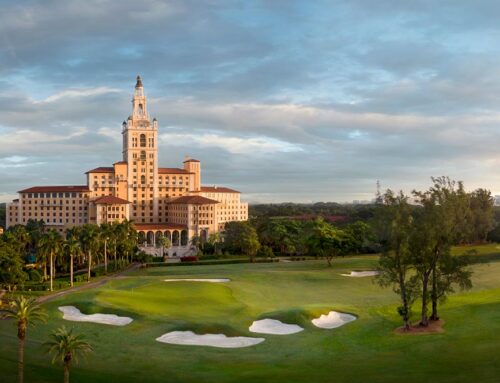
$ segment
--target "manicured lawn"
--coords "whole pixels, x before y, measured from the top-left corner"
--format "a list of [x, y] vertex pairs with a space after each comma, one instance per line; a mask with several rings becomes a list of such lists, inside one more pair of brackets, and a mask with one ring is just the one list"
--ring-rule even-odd
[[[71, 294], [45, 304], [50, 318], [49, 323], [29, 330], [26, 354], [26, 382], [50, 382], [62, 380], [62, 369], [51, 365], [41, 346], [51, 330], [64, 324], [86, 334], [96, 351], [72, 371], [73, 382], [367, 382], [497, 382], [500, 375], [500, 261], [474, 265], [474, 289], [451, 297], [442, 308], [441, 314], [445, 322], [445, 334], [399, 336], [392, 331], [401, 324], [395, 312], [398, 297], [388, 289], [382, 289], [373, 283], [373, 278], [344, 278], [340, 273], [373, 268], [378, 260], [374, 255], [337, 259], [333, 268], [328, 268], [325, 261], [176, 267], [160, 267], [138, 270], [95, 289]], [[266, 342], [249, 348], [233, 349], [168, 345], [156, 342], [156, 337], [173, 330], [192, 330], [196, 332], [223, 332], [228, 335], [265, 336]], [[75, 305], [85, 313], [105, 312], [134, 317], [132, 324], [122, 327], [64, 321], [56, 308], [62, 305]], [[0, 369], [2, 382], [15, 382], [17, 339], [13, 322], [0, 321]], [[247, 331], [253, 320], [263, 317], [275, 318], [305, 326], [305, 331], [289, 336], [257, 335]], [[331, 309], [353, 313], [359, 319], [335, 330], [324, 330], [313, 327], [309, 319]], [[232, 278], [231, 282], [223, 284], [184, 282], [165, 283], [163, 279], [172, 277], [215, 278]]]

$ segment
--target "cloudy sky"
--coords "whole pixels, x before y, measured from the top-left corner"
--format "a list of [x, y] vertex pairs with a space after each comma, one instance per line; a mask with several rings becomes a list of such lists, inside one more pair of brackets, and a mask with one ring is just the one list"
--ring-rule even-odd
[[160, 129], [160, 165], [177, 168], [186, 154], [201, 160], [204, 184], [222, 184], [242, 190], [248, 202], [307, 201], [347, 201], [373, 198], [377, 179], [384, 188], [409, 190], [428, 187], [430, 176], [446, 175], [465, 181], [467, 188], [485, 187], [500, 195], [500, 3], [496, 0], [415, 0], [275, 1], [45, 0], [0, 0], [0, 203], [13, 198], [17, 190], [33, 185], [85, 183], [84, 171], [97, 166], [107, 166], [121, 159], [121, 123], [130, 113], [130, 100], [137, 73], [142, 75], [151, 115], [158, 117]]

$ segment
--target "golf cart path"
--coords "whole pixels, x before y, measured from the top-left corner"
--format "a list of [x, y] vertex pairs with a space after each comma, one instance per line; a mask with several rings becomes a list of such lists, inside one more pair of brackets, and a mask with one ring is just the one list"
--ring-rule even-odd
[[134, 270], [140, 267], [140, 263], [134, 263], [125, 269], [111, 275], [105, 277], [97, 281], [91, 282], [75, 287], [64, 290], [51, 294], [42, 296], [37, 298], [37, 303], [43, 303], [66, 295], [71, 293], [88, 289], [100, 286], [111, 280], [116, 278], [127, 272]]

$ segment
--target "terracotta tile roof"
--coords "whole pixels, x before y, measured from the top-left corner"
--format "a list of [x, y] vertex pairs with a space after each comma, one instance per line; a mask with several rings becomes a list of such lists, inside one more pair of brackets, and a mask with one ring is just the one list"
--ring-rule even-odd
[[112, 173], [114, 172], [114, 168], [112, 167], [98, 167], [96, 168], [95, 168], [86, 172], [85, 174], [92, 173]]
[[113, 196], [103, 196], [98, 198], [93, 201], [96, 204], [104, 204], [108, 205], [119, 204], [129, 204], [130, 202], [126, 200]]
[[17, 192], [20, 193], [25, 193], [48, 192], [88, 192], [89, 190], [87, 186], [88, 185], [72, 185], [68, 186], [37, 186], [26, 189]]
[[185, 225], [169, 223], [134, 223], [133, 226], [137, 231], [154, 230], [168, 230], [177, 229], [181, 230], [183, 229], [187, 229], [187, 226]]
[[182, 196], [177, 198], [176, 198], [168, 202], [170, 204], [217, 204], [221, 202], [215, 200], [200, 196]]
[[201, 186], [201, 192], [228, 193], [240, 193], [239, 191], [225, 187], [211, 186]]
[[190, 174], [189, 172], [184, 169], [176, 168], [158, 168], [158, 173], [161, 174]]
[[190, 162], [201, 162], [199, 160], [193, 159], [188, 159], [184, 161], [183, 162], [183, 163]]
[[123, 164], [127, 164], [127, 162], [125, 161], [119, 161], [117, 162], [116, 162], [112, 165]]

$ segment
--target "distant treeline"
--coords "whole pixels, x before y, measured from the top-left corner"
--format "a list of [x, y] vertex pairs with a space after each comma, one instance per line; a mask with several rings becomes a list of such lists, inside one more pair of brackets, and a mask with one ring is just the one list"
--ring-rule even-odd
[[249, 216], [254, 218], [269, 217], [280, 217], [295, 218], [305, 220], [320, 216], [331, 222], [337, 222], [337, 223], [361, 220], [368, 220], [374, 217], [376, 204], [354, 205], [341, 204], [333, 202], [318, 202], [313, 204], [297, 203], [259, 204], [251, 204], [249, 207]]

